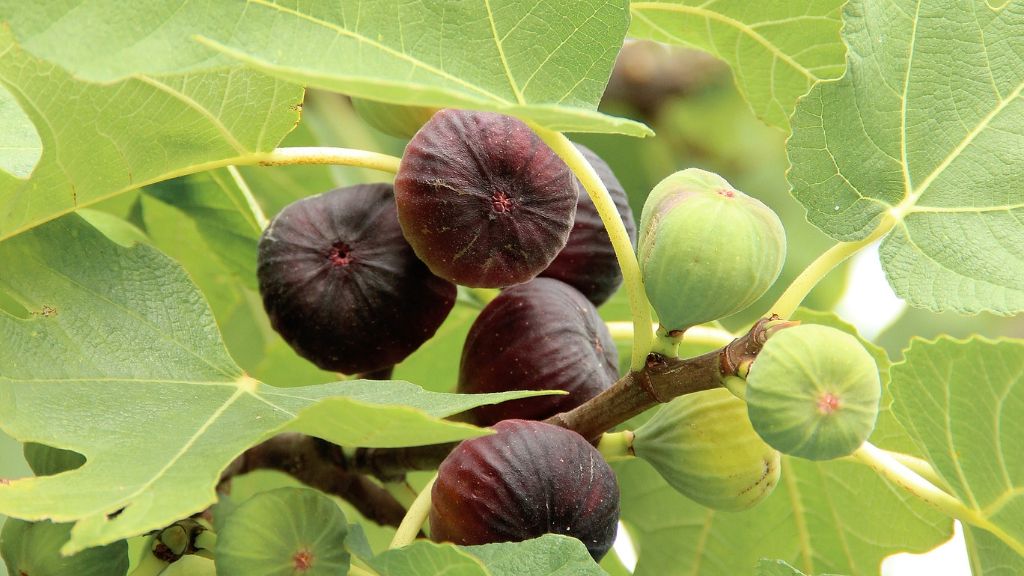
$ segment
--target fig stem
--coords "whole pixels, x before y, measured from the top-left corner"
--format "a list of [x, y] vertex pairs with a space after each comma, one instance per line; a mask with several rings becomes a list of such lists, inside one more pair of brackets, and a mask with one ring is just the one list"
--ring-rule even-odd
[[682, 333], [673, 334], [669, 334], [663, 326], [659, 326], [656, 331], [656, 337], [651, 348], [651, 352], [661, 355], [668, 358], [678, 358], [679, 354], [678, 350], [682, 337]]
[[787, 288], [766, 314], [775, 314], [783, 318], [787, 318], [791, 316], [815, 286], [830, 272], [840, 264], [891, 231], [898, 221], [887, 213], [881, 220], [872, 233], [860, 240], [852, 242], [839, 242], [824, 252], [809, 265], [800, 274]]
[[597, 448], [606, 461], [610, 462], [628, 460], [635, 457], [633, 449], [634, 432], [627, 430], [619, 432], [610, 432], [603, 434]]
[[[887, 454], [897, 461], [938, 487], [948, 492], [949, 490], [948, 484], [939, 476], [928, 462], [924, 460], [904, 453], [877, 448]], [[864, 463], [852, 455], [839, 458], [839, 460], [862, 464]]]
[[269, 220], [254, 196], [251, 190], [236, 166], [228, 166], [227, 169], [246, 202], [248, 208], [254, 219], [255, 227], [257, 232], [261, 232], [267, 228], [269, 224]]
[[153, 547], [156, 541], [156, 535], [148, 537], [143, 545], [145, 552], [141, 561], [128, 576], [157, 576], [162, 573], [164, 569], [170, 565], [169, 563], [156, 557], [153, 553]]
[[437, 478], [436, 473], [427, 483], [413, 502], [399, 526], [393, 539], [389, 545], [389, 549], [400, 548], [413, 542], [419, 533], [429, 514], [431, 507], [431, 494], [433, 486]]
[[621, 270], [629, 299], [634, 330], [630, 369], [634, 373], [644, 369], [647, 355], [651, 350], [653, 342], [652, 317], [637, 259], [624, 224], [607, 189], [596, 172], [576, 146], [562, 133], [531, 123], [531, 127], [538, 135], [569, 167], [582, 184], [592, 200], [608, 234]]
[[288, 147], [276, 149], [266, 155], [254, 157], [255, 163], [264, 166], [304, 165], [319, 164], [355, 166], [393, 173], [397, 173], [401, 159], [393, 156], [364, 150], [333, 147]]
[[905, 490], [948, 516], [989, 531], [1005, 543], [1018, 554], [1024, 555], [1024, 543], [1018, 540], [990, 521], [983, 512], [966, 506], [962, 501], [939, 488], [900, 462], [889, 453], [873, 445], [867, 441], [852, 454], [853, 458], [870, 467], [882, 477]]
[[[684, 336], [684, 342], [696, 345], [705, 345], [713, 347], [725, 346], [734, 340], [736, 336], [727, 330], [711, 325], [698, 325], [688, 329]], [[633, 323], [626, 321], [609, 321], [605, 323], [613, 339], [619, 341], [631, 340], [633, 336]], [[660, 325], [656, 323], [652, 323], [652, 331], [656, 331]]]

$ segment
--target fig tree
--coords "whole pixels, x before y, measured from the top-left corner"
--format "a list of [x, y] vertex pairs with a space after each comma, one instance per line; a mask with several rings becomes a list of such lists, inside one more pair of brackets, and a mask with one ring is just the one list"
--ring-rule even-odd
[[815, 460], [838, 458], [852, 453], [868, 438], [876, 422], [881, 391], [878, 370], [873, 358], [853, 335], [828, 326], [801, 324], [776, 333], [765, 344], [750, 369], [745, 394], [750, 419], [755, 429], [765, 441], [784, 453]]
[[360, 98], [352, 98], [353, 107], [359, 116], [369, 125], [386, 134], [404, 139], [412, 138], [415, 134], [431, 117], [437, 111], [432, 108], [394, 104]]
[[545, 396], [516, 400], [474, 408], [473, 413], [478, 424], [487, 425], [510, 418], [541, 420], [560, 412], [571, 410], [610, 387], [617, 380], [617, 350], [605, 324], [592, 304], [571, 286], [550, 278], [538, 278], [529, 282], [506, 289], [485, 307], [472, 326], [463, 348], [458, 387], [460, 393], [500, 392], [514, 390], [563, 390], [570, 393], [566, 396]]
[[284, 208], [265, 230], [259, 243], [258, 266], [259, 287], [271, 324], [298, 353], [323, 369], [347, 373], [367, 372], [389, 367], [402, 360], [433, 335], [454, 305], [456, 286], [435, 276], [419, 261], [401, 233], [390, 184], [363, 184], [340, 189], [299, 200]]
[[781, 271], [786, 252], [785, 232], [777, 215], [763, 203], [735, 189], [724, 179], [713, 173], [691, 168], [666, 177], [652, 191], [642, 211], [638, 255], [646, 292], [666, 331], [682, 331], [692, 326], [724, 317], [744, 309], [760, 297], [774, 282]]
[[542, 273], [565, 245], [574, 219], [578, 194], [574, 178], [567, 165], [521, 120], [499, 114], [446, 109], [435, 114], [417, 133], [405, 150], [394, 184], [402, 230], [417, 254], [435, 274], [458, 284], [474, 287], [503, 287], [525, 282]]
[[758, 436], [747, 417], [745, 403], [723, 388], [679, 396], [663, 406], [652, 418], [634, 432], [633, 449], [636, 455], [650, 463], [674, 490], [711, 509], [737, 511], [752, 507], [770, 495], [780, 479], [780, 454]]
[[619, 492], [614, 473], [595, 448], [575, 432], [540, 422], [517, 420], [507, 420], [494, 425], [495, 434], [463, 441], [441, 464], [433, 489], [430, 517], [431, 538], [436, 541], [468, 545], [522, 541], [550, 533], [568, 535], [581, 540], [595, 560], [602, 558], [612, 546], [616, 534], [619, 515]]

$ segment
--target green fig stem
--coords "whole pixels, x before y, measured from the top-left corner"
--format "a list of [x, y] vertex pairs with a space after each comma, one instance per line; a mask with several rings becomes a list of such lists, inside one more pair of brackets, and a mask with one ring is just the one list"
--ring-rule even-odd
[[[685, 332], [684, 339], [686, 343], [697, 345], [705, 345], [713, 347], [718, 347], [727, 345], [737, 337], [733, 334], [722, 328], [710, 325], [698, 325], [690, 328]], [[626, 321], [609, 321], [605, 323], [613, 339], [619, 341], [631, 340], [633, 336], [633, 323]], [[652, 327], [652, 331], [656, 331], [660, 326], [655, 323]]]
[[650, 351], [668, 358], [679, 358], [679, 348], [683, 335], [683, 331], [677, 331], [669, 332], [662, 326], [658, 326], [656, 333], [656, 337]]
[[488, 288], [467, 288], [468, 293], [483, 307], [487, 305], [498, 296], [502, 292], [498, 289]]
[[216, 549], [217, 535], [213, 530], [206, 529], [199, 533], [194, 540], [194, 547], [200, 550], [214, 551]]
[[269, 220], [256, 199], [251, 190], [236, 166], [228, 166], [227, 170], [231, 176], [246, 202], [249, 211], [252, 215], [258, 232], [261, 232], [267, 228], [269, 224]]
[[603, 434], [597, 446], [598, 451], [602, 454], [606, 461], [611, 462], [631, 459], [635, 457], [633, 448], [634, 432], [627, 430], [619, 432], [610, 432]]
[[992, 533], [1020, 555], [1024, 555], [1024, 543], [1006, 532], [999, 526], [989, 521], [982, 511], [968, 507], [962, 501], [939, 488], [900, 462], [886, 451], [878, 448], [869, 442], [866, 442], [851, 455], [857, 460], [875, 470], [879, 475], [950, 517], [986, 530]]
[[[939, 476], [928, 462], [924, 460], [904, 453], [877, 448], [887, 454], [897, 461], [935, 485], [948, 492], [949, 490], [948, 484]], [[840, 458], [839, 460], [863, 464], [863, 462], [852, 455]]]
[[724, 386], [735, 396], [741, 400], [745, 400], [745, 395], [747, 384], [745, 379], [739, 376], [728, 376], [723, 379]]
[[425, 485], [409, 508], [388, 548], [391, 549], [400, 548], [413, 542], [421, 530], [429, 514], [431, 507], [431, 496], [432, 488], [437, 478], [436, 473]]
[[397, 157], [379, 153], [356, 149], [329, 147], [289, 147], [278, 148], [268, 154], [252, 157], [252, 163], [264, 166], [309, 165], [321, 164], [330, 165], [343, 165], [374, 169], [385, 172], [397, 173], [401, 159]]
[[766, 315], [775, 314], [783, 318], [788, 318], [793, 314], [810, 292], [825, 276], [840, 264], [891, 231], [898, 221], [893, 216], [885, 214], [873, 232], [863, 239], [852, 242], [841, 242], [834, 245], [819, 256], [789, 285], [779, 299], [775, 302]]
[[143, 546], [145, 552], [139, 563], [128, 576], [157, 576], [163, 572], [170, 564], [167, 562], [156, 557], [153, 553], [153, 547], [156, 541], [156, 536], [154, 535], [147, 538]]
[[582, 184], [592, 200], [608, 234], [621, 270], [629, 299], [634, 330], [630, 369], [634, 373], [644, 369], [648, 353], [652, 350], [653, 334], [649, 328], [652, 324], [652, 317], [637, 259], [624, 224], [607, 189], [596, 172], [577, 148], [560, 132], [554, 131], [532, 123], [531, 128], [566, 163]]

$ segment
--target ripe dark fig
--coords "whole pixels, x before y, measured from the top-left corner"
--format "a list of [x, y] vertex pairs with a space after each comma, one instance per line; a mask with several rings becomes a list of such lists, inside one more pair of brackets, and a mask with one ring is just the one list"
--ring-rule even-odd
[[595, 560], [600, 560], [612, 546], [616, 534], [619, 515], [619, 492], [614, 473], [596, 449], [575, 432], [544, 423], [520, 420], [506, 420], [495, 425], [496, 434], [463, 441], [441, 464], [432, 492], [432, 505], [430, 516], [431, 538], [435, 541], [468, 545], [522, 541], [550, 533], [568, 535], [581, 540]]
[[[579, 197], [574, 224], [566, 245], [541, 276], [558, 279], [571, 285], [585, 295], [595, 306], [599, 306], [614, 294], [622, 282], [621, 270], [608, 234], [593, 202], [581, 183], [577, 182]], [[624, 189], [608, 165], [594, 152], [582, 145], [575, 144], [594, 169], [608, 190], [634, 247], [636, 243], [636, 224]]]
[[478, 424], [486, 426], [510, 418], [540, 420], [578, 406], [611, 386], [618, 377], [616, 347], [605, 324], [592, 304], [571, 286], [550, 278], [537, 278], [527, 283], [508, 288], [487, 305], [472, 326], [463, 348], [458, 387], [459, 393], [483, 393], [516, 390], [565, 390], [570, 395], [534, 397], [474, 408], [473, 414]]
[[433, 335], [454, 305], [456, 286], [431, 274], [404, 239], [398, 221], [390, 184], [365, 184], [339, 189], [291, 203], [275, 216], [259, 242], [258, 279], [264, 305], [273, 326], [294, 349], [322, 369], [347, 373], [367, 372], [389, 367], [401, 361]]
[[419, 257], [439, 276], [465, 286], [498, 288], [525, 282], [540, 274], [565, 246], [575, 215], [578, 194], [574, 177], [566, 164], [521, 120], [493, 113], [446, 109], [435, 114], [407, 145], [395, 182], [396, 199], [403, 232]]
[[406, 106], [359, 98], [352, 98], [353, 107], [357, 113], [365, 122], [383, 133], [400, 138], [409, 139], [427, 122], [437, 109], [415, 106]]

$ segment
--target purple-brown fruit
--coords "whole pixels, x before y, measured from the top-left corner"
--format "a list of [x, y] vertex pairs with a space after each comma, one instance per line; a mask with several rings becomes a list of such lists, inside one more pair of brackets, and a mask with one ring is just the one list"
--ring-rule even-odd
[[595, 560], [600, 560], [613, 545], [619, 516], [619, 489], [613, 472], [597, 450], [575, 432], [544, 423], [520, 420], [506, 420], [495, 425], [496, 434], [463, 441], [441, 464], [433, 489], [430, 517], [431, 537], [434, 541], [468, 545], [521, 541], [552, 533], [567, 535], [581, 540]]
[[399, 225], [390, 184], [364, 184], [338, 189], [290, 203], [274, 218], [260, 239], [258, 257], [258, 281], [264, 305], [273, 327], [301, 355], [323, 369], [347, 373], [367, 372], [389, 367], [404, 359], [434, 334], [455, 303], [456, 286], [433, 275], [417, 257], [404, 238]]
[[564, 247], [573, 223], [578, 195], [575, 179], [568, 167], [522, 120], [493, 113], [445, 109], [435, 114], [415, 135], [405, 150], [395, 182], [396, 199], [403, 232], [419, 257], [439, 276], [455, 283], [475, 287], [504, 287], [528, 281], [543, 271]]
[[[608, 234], [593, 202], [581, 183], [577, 181], [579, 197], [574, 224], [566, 245], [541, 276], [554, 278], [570, 284], [586, 296], [595, 306], [599, 306], [610, 298], [622, 283], [621, 270]], [[574, 144], [595, 170], [609, 192], [634, 248], [637, 234], [635, 221], [625, 190], [608, 165], [594, 152], [582, 145]]]
[[575, 408], [611, 386], [617, 380], [617, 351], [608, 329], [592, 304], [571, 286], [553, 279], [537, 278], [527, 283], [508, 288], [488, 304], [474, 322], [463, 347], [458, 386], [459, 393], [488, 393], [515, 390], [565, 390], [569, 395], [534, 397], [477, 407], [472, 411], [476, 422], [484, 426], [510, 418], [538, 420]]

